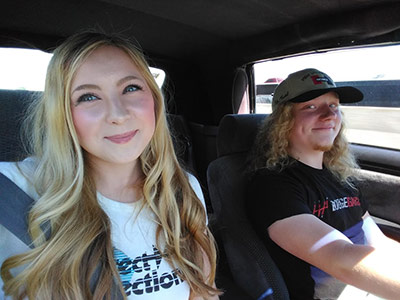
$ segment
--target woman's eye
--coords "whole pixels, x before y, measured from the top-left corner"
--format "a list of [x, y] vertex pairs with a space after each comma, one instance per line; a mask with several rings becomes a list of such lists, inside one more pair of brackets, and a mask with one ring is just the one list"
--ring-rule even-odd
[[308, 109], [314, 109], [317, 107], [314, 105], [309, 105], [305, 107]]
[[129, 86], [125, 87], [125, 90], [124, 88], [123, 94], [133, 92], [140, 90], [142, 90], [142, 88], [140, 86], [136, 85], [127, 85]]
[[335, 104], [331, 104], [330, 107], [333, 108], [337, 108], [338, 106], [338, 104], [334, 103]]
[[84, 102], [88, 102], [93, 101], [99, 99], [98, 97], [92, 94], [85, 94], [81, 96], [80, 96], [77, 101], [79, 103]]

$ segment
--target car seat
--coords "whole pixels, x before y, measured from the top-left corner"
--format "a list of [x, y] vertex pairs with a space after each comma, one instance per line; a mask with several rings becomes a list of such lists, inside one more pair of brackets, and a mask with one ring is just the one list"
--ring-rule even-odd
[[182, 166], [188, 171], [193, 174], [197, 176], [197, 170], [195, 162], [192, 137], [186, 118], [182, 115], [171, 114], [167, 114], [167, 119], [169, 126], [174, 147], [177, 157]]
[[[233, 115], [225, 115], [220, 123], [217, 139], [217, 152], [218, 158], [209, 165], [207, 173], [208, 184], [211, 202], [214, 210], [214, 229], [221, 238], [227, 261], [235, 283], [254, 299], [289, 299], [288, 292], [280, 271], [271, 258], [266, 248], [250, 224], [245, 211], [246, 166], [248, 153], [251, 148], [259, 126], [267, 115], [263, 114]], [[272, 298], [266, 298], [272, 288]]]
[[18, 161], [24, 159], [26, 156], [26, 152], [22, 140], [21, 127], [24, 116], [28, 107], [35, 97], [39, 96], [39, 93], [25, 90], [0, 90], [0, 161]]

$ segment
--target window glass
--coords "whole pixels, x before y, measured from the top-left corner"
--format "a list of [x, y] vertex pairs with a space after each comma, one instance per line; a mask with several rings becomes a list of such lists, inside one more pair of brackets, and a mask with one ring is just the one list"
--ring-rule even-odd
[[160, 88], [162, 87], [165, 80], [165, 76], [166, 76], [164, 71], [163, 70], [158, 68], [150, 67], [150, 70], [157, 83]]
[[16, 89], [36, 91], [43, 91], [47, 67], [52, 55], [42, 51], [29, 49], [9, 48], [0, 48], [0, 63], [1, 67], [0, 72], [0, 89]]
[[[13, 89], [37, 91], [44, 91], [45, 79], [48, 64], [52, 56], [52, 54], [38, 50], [14, 48], [0, 48], [0, 89]], [[161, 87], [164, 82], [165, 77], [165, 73], [163, 70], [156, 68], [149, 68], [155, 78], [157, 84]]]
[[391, 45], [389, 46], [381, 46], [322, 52], [267, 61], [255, 64], [254, 69], [256, 88], [256, 113], [270, 113], [273, 92], [278, 83], [291, 73], [306, 68], [316, 68], [328, 74], [338, 86], [349, 85], [359, 88], [364, 93], [364, 100], [358, 103], [341, 105], [344, 114], [347, 126], [346, 134], [350, 142], [395, 149], [400, 149], [400, 61], [397, 56], [400, 51], [400, 45]]

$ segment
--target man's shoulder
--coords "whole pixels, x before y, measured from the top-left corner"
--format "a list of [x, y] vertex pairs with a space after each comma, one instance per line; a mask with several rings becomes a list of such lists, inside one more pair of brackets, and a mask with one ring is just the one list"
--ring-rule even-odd
[[308, 174], [304, 174], [302, 170], [295, 164], [291, 164], [282, 169], [277, 170], [264, 168], [260, 169], [253, 173], [250, 179], [247, 188], [248, 193], [255, 194], [265, 193], [267, 192], [271, 194], [281, 195], [284, 189], [285, 194], [304, 194], [307, 189], [307, 185], [313, 180]]
[[281, 167], [271, 168], [262, 168], [258, 169], [252, 173], [251, 174], [251, 178], [268, 177], [275, 178], [275, 179], [282, 178], [291, 177], [295, 174], [296, 174], [301, 171], [300, 170], [299, 166], [295, 163], [291, 163], [291, 164]]

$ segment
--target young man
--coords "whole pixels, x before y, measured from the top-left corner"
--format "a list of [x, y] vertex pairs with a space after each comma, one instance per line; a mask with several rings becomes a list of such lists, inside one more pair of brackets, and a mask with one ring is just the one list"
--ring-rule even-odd
[[253, 159], [255, 171], [248, 187], [248, 213], [256, 228], [278, 266], [287, 284], [291, 299], [376, 299], [372, 294], [389, 299], [400, 299], [400, 264], [397, 258], [400, 253], [400, 245], [384, 236], [368, 213], [366, 200], [362, 198], [356, 185], [355, 169], [357, 165], [349, 150], [348, 145], [343, 135], [343, 124], [340, 103], [349, 103], [361, 101], [364, 95], [354, 87], [337, 87], [329, 76], [315, 69], [305, 69], [292, 74], [278, 86], [275, 91], [272, 104], [273, 112], [265, 121], [258, 136]]

